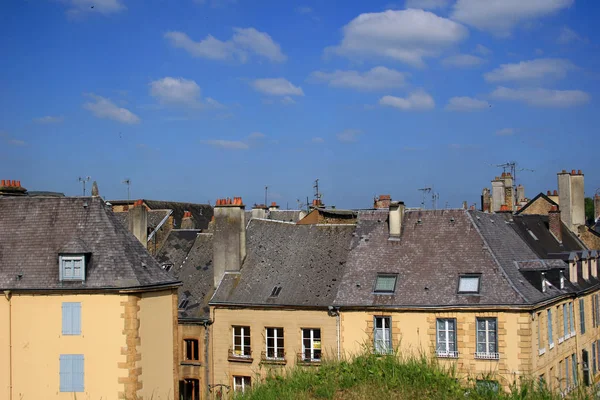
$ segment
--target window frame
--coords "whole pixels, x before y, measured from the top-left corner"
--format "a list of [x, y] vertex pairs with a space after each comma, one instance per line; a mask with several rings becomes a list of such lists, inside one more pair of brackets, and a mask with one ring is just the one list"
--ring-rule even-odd
[[[251, 388], [251, 377], [249, 376], [235, 375], [233, 377], [233, 386], [234, 392], [240, 392], [244, 394], [247, 389]], [[240, 382], [238, 384], [238, 380], [239, 378]]]
[[[301, 328], [302, 332], [302, 361], [307, 362], [321, 362], [322, 356], [322, 333], [320, 328]], [[307, 348], [305, 341], [308, 340], [311, 347]], [[315, 334], [318, 330], [318, 342], [315, 338]], [[309, 351], [310, 357], [307, 357], [307, 351]], [[306, 333], [310, 333], [308, 338], [306, 337]], [[318, 352], [318, 357], [316, 356]]]
[[[481, 273], [464, 273], [459, 275], [458, 281], [457, 292], [458, 294], [462, 294], [473, 295], [480, 294], [481, 286]], [[473, 278], [477, 278], [477, 287], [476, 291], [472, 291], [460, 290], [461, 286], [461, 281], [464, 277], [466, 279]]]
[[574, 306], [574, 302], [569, 302], [569, 309], [570, 319], [569, 321], [570, 325], [569, 325], [571, 337], [575, 336], [576, 332], [575, 327]]
[[[382, 355], [391, 354], [393, 350], [391, 333], [392, 325], [392, 320], [391, 316], [384, 316], [373, 316], [373, 345], [374, 353]], [[377, 333], [379, 329], [382, 333], [382, 339], [377, 339], [378, 336]], [[378, 320], [382, 322], [382, 327], [378, 328], [377, 324]], [[387, 327], [385, 326], [387, 322]]]
[[552, 308], [548, 308], [547, 313], [547, 332], [549, 348], [550, 349], [554, 348], [553, 331], [552, 310]]
[[[245, 358], [250, 358], [252, 353], [251, 348], [251, 331], [250, 326], [233, 325], [232, 328], [232, 354], [234, 357]], [[240, 337], [240, 343], [236, 346], [236, 337]], [[239, 328], [239, 334], [235, 333]]]
[[[85, 391], [85, 360], [83, 354], [60, 354], [59, 361], [59, 391], [65, 393], [80, 393]], [[76, 374], [81, 376], [77, 377], [76, 378]], [[80, 369], [82, 371], [75, 371]]]
[[581, 334], [585, 334], [586, 330], [585, 319], [585, 303], [584, 299], [579, 299], [579, 304], [580, 324], [580, 330]]
[[[486, 359], [497, 360], [499, 359], [498, 344], [498, 339], [497, 335], [498, 329], [498, 317], [476, 317], [476, 349], [475, 358], [480, 359]], [[485, 341], [480, 343], [480, 332], [484, 333], [485, 337]], [[481, 331], [479, 325], [480, 321], [485, 323], [485, 329]], [[482, 343], [485, 347], [485, 351], [479, 351], [480, 346]], [[494, 322], [494, 328], [490, 330], [490, 322]], [[490, 346], [492, 343], [495, 351], [490, 351]], [[493, 332], [494, 340], [492, 341], [490, 337]]]
[[[265, 350], [266, 348], [265, 357], [268, 360], [285, 360], [285, 331], [283, 327], [265, 327]], [[269, 340], [273, 340], [273, 346], [269, 346]], [[273, 335], [271, 337], [269, 334], [269, 330], [272, 330]], [[281, 346], [277, 345], [279, 340], [281, 340]], [[270, 350], [274, 351], [270, 356]]]
[[[458, 350], [457, 333], [457, 322], [456, 318], [436, 318], [436, 353], [437, 357], [446, 358], [458, 358], [459, 354]], [[444, 337], [445, 349], [440, 349], [440, 335], [439, 322], [444, 322], [444, 329], [441, 331], [444, 332]], [[450, 332], [454, 331], [454, 339], [450, 341]], [[453, 326], [452, 330], [449, 329], [450, 321]], [[451, 350], [451, 343], [454, 347], [454, 350]]]
[[[398, 278], [398, 274], [396, 273], [377, 273], [376, 279], [374, 284], [373, 291], [374, 294], [394, 294], [397, 284]], [[378, 284], [379, 278], [394, 278], [394, 284], [392, 290], [386, 290], [378, 289]]]
[[[59, 255], [59, 281], [85, 281], [85, 269], [86, 262], [84, 254], [65, 254], [63, 255]], [[75, 266], [73, 263], [73, 271], [71, 276], [66, 276], [64, 261], [81, 261], [81, 276], [77, 277], [74, 275], [75, 271]]]
[[[196, 400], [200, 400], [200, 380], [196, 378], [182, 378], [179, 382], [180, 391], [180, 395], [184, 400], [188, 400], [183, 396], [190, 395], [189, 399]], [[187, 389], [188, 385], [191, 386], [192, 393], [188, 393]]]
[[81, 335], [81, 302], [62, 302], [61, 308], [62, 310], [62, 326], [61, 331], [63, 336], [77, 336]]
[[[200, 361], [199, 346], [199, 339], [189, 337], [191, 338], [184, 338], [183, 340], [184, 344], [183, 349], [183, 362], [189, 362]], [[188, 348], [191, 343], [192, 351], [192, 355], [190, 358]]]

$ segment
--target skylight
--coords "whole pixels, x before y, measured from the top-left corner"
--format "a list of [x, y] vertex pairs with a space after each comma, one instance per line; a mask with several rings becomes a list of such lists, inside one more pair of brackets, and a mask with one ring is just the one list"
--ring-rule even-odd
[[376, 281], [374, 292], [379, 293], [394, 293], [396, 284], [397, 276], [396, 274], [378, 274]]
[[480, 281], [480, 275], [461, 275], [459, 278], [459, 282], [458, 293], [479, 293]]

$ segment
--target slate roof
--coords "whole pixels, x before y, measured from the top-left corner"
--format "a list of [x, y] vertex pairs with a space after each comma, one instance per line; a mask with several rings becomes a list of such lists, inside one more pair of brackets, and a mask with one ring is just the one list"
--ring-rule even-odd
[[[0, 199], [0, 289], [43, 291], [50, 290], [116, 290], [128, 288], [140, 289], [155, 287], [176, 287], [180, 283], [164, 271], [139, 242], [121, 223], [100, 197], [6, 197]], [[68, 252], [86, 250], [86, 279], [82, 282], [59, 281], [59, 253], [61, 249]]]
[[[388, 215], [386, 210], [360, 213], [356, 232], [359, 242], [349, 255], [347, 268], [334, 303], [341, 306], [404, 307], [434, 307], [469, 305], [521, 304], [525, 301], [501, 272], [465, 210], [407, 210], [404, 215], [401, 238], [397, 240], [389, 240]], [[457, 294], [459, 275], [467, 273], [481, 273], [481, 287], [479, 295]], [[396, 293], [392, 295], [373, 294], [377, 273], [397, 274]]]
[[[192, 215], [194, 224], [194, 229], [207, 229], [213, 215], [213, 208], [208, 204], [203, 204], [180, 202], [162, 201], [142, 199], [145, 204], [152, 210], [172, 210], [173, 212], [174, 228], [180, 228], [183, 217], [185, 211], [190, 211]], [[110, 200], [109, 202], [114, 205], [133, 205], [134, 200]]]
[[545, 200], [551, 205], [558, 206], [556, 207], [560, 206], [549, 197], [545, 194], [540, 192], [539, 194], [529, 201], [528, 201], [526, 205], [519, 209], [515, 214], [517, 215], [521, 214], [537, 201], [539, 198], [543, 198]]
[[[354, 225], [304, 225], [259, 219], [251, 219], [246, 233], [247, 243], [247, 255], [240, 273], [226, 273], [215, 294], [211, 300], [211, 304], [236, 304], [274, 306], [292, 305], [310, 307], [321, 307], [331, 305], [334, 301], [353, 239]], [[282, 287], [276, 298], [271, 296], [275, 287]]]
[[[170, 210], [149, 210], [147, 214], [147, 227], [152, 229], [152, 230], [156, 228], [163, 220], [169, 214]], [[120, 220], [124, 227], [128, 229], [129, 225], [128, 218], [128, 214], [127, 210], [122, 212], [114, 212], [115, 216]]]
[[267, 213], [269, 214], [268, 218], [272, 220], [284, 221], [289, 222], [297, 222], [300, 218], [302, 211], [300, 210], [274, 210]]

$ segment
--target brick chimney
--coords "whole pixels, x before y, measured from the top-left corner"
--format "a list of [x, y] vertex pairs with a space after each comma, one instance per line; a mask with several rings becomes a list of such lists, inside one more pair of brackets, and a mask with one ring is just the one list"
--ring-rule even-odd
[[213, 258], [214, 274], [214, 286], [217, 288], [226, 271], [239, 271], [246, 255], [246, 242], [245, 219], [244, 213], [245, 207], [240, 196], [232, 198], [227, 198], [218, 199], [214, 208]]
[[558, 191], [561, 214], [561, 219], [566, 226], [572, 231], [578, 233], [578, 227], [585, 224], [585, 211], [584, 188], [584, 174], [580, 171], [572, 170], [570, 173], [564, 170], [557, 174], [558, 178]]
[[275, 211], [279, 210], [280, 206], [279, 205], [278, 206], [276, 202], [272, 202], [270, 206], [269, 207], [269, 211]]
[[398, 201], [400, 202], [390, 202], [389, 209], [389, 234], [390, 238], [399, 238], [401, 234], [402, 222], [405, 210], [404, 202]]
[[560, 243], [562, 243], [561, 219], [561, 213], [558, 208], [558, 207], [553, 205], [549, 211], [548, 215], [549, 221], [549, 230]]
[[523, 185], [521, 184], [520, 183], [517, 187], [516, 192], [517, 190], [517, 203], [519, 203], [525, 199], [525, 189]]
[[133, 207], [129, 209], [128, 213], [128, 217], [129, 229], [134, 235], [142, 244], [145, 247], [147, 247], [147, 239], [148, 235], [147, 228], [147, 209], [142, 200], [138, 200], [134, 202]]
[[268, 209], [266, 205], [262, 204], [255, 204], [252, 209], [251, 212], [251, 217], [255, 219], [262, 219], [266, 218], [266, 212]]
[[27, 194], [27, 190], [21, 186], [20, 180], [0, 180], [0, 196], [22, 196]]
[[482, 191], [481, 202], [482, 206], [481, 207], [481, 211], [489, 213], [491, 210], [491, 202], [492, 200], [489, 188], [484, 188]]
[[194, 222], [192, 214], [190, 211], [184, 211], [183, 217], [181, 223], [181, 229], [194, 229]]
[[505, 186], [504, 188], [505, 181], [504, 181], [505, 173], [503, 173], [504, 176], [500, 177], [496, 177], [491, 183], [492, 187], [492, 193], [491, 212], [498, 212], [503, 204], [505, 204]]
[[391, 196], [388, 194], [383, 194], [374, 199], [374, 206], [372, 206], [376, 209], [385, 209], [390, 207], [391, 200]]

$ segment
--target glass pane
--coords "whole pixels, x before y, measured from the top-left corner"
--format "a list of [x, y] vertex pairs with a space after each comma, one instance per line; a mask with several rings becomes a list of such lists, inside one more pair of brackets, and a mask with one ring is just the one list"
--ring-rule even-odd
[[477, 319], [477, 327], [478, 331], [482, 331], [486, 329], [485, 319]]
[[460, 277], [459, 284], [459, 292], [470, 292], [477, 293], [479, 290], [479, 277], [477, 276], [468, 277], [462, 276], [464, 277]]
[[477, 352], [485, 353], [486, 351], [486, 346], [485, 342], [482, 342], [478, 341], [477, 346]]
[[303, 331], [303, 338], [305, 339], [310, 338], [310, 330], [306, 329], [304, 330]]
[[376, 292], [393, 292], [395, 287], [396, 280], [396, 276], [391, 276], [379, 275], [377, 278], [375, 289]]
[[445, 327], [445, 323], [443, 319], [437, 319], [437, 329], [439, 330], [443, 330]]
[[321, 350], [319, 349], [320, 350], [315, 350], [314, 353], [314, 359], [316, 359], [320, 360], [321, 358]]
[[319, 339], [321, 338], [321, 334], [320, 329], [315, 329], [314, 332], [313, 336], [315, 340]]
[[493, 330], [497, 329], [496, 328], [496, 319], [494, 318], [488, 320], [488, 329]]

